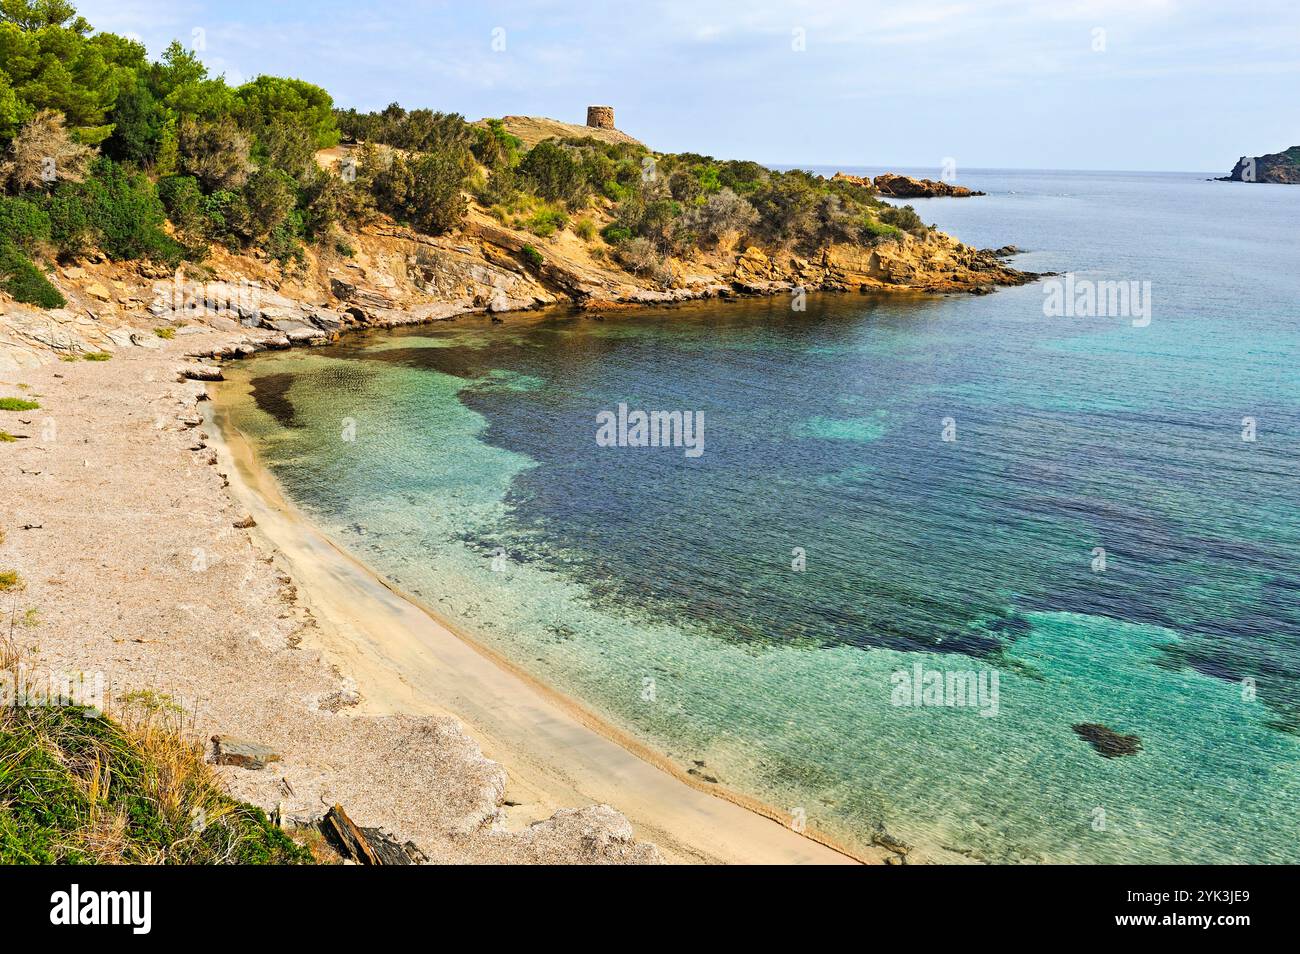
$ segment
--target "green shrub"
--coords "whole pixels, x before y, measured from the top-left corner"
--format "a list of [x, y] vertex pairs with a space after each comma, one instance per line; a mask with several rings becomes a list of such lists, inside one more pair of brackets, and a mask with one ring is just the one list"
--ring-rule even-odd
[[282, 170], [264, 167], [250, 176], [241, 193], [243, 204], [238, 207], [240, 214], [233, 217], [228, 223], [232, 230], [247, 242], [255, 243], [269, 238], [282, 229], [296, 206], [296, 193], [294, 180]]
[[448, 151], [432, 153], [422, 156], [413, 163], [411, 188], [408, 194], [408, 201], [413, 208], [410, 221], [418, 230], [437, 235], [450, 230], [461, 224], [468, 205], [461, 190], [467, 177], [466, 154]]
[[99, 159], [92, 168], [92, 175], [80, 183], [60, 183], [49, 198], [46, 209], [51, 222], [51, 239], [63, 255], [78, 255], [95, 245], [113, 260], [152, 259], [175, 266], [185, 254], [184, 248], [163, 231], [166, 212], [156, 187], [146, 175], [130, 172], [108, 159]]
[[12, 242], [0, 236], [0, 287], [17, 301], [47, 309], [64, 307], [67, 303], [65, 298], [49, 281], [46, 277]]
[[463, 146], [419, 156], [409, 160], [398, 154], [393, 155], [389, 164], [375, 171], [373, 190], [379, 209], [427, 234], [441, 234], [459, 225], [467, 211], [467, 203], [462, 190], [468, 177], [469, 152]]
[[11, 198], [0, 196], [0, 237], [6, 238], [19, 247], [29, 251], [38, 245], [49, 241], [51, 225], [49, 215], [36, 203], [20, 197]]
[[869, 242], [874, 240], [887, 239], [898, 240], [902, 234], [899, 228], [893, 225], [885, 223], [871, 216], [867, 216], [862, 220], [861, 229], [861, 236], [863, 241]]
[[238, 190], [246, 182], [253, 167], [249, 160], [251, 145], [248, 135], [242, 131], [231, 117], [223, 116], [212, 122], [198, 120], [186, 115], [179, 124], [177, 138], [177, 149], [180, 168], [184, 173], [196, 177], [209, 192], [221, 190]]
[[925, 229], [925, 225], [912, 206], [908, 205], [900, 207], [891, 206], [881, 209], [878, 214], [880, 221], [904, 231], [912, 231]]
[[596, 234], [596, 227], [594, 222], [589, 218], [584, 217], [579, 219], [574, 223], [573, 228], [574, 234], [584, 241], [589, 242], [593, 240]]
[[527, 228], [540, 237], [546, 238], [565, 227], [568, 221], [567, 215], [561, 210], [556, 208], [543, 208], [527, 221]]
[[541, 266], [544, 262], [544, 257], [535, 247], [530, 244], [525, 244], [521, 250], [521, 254], [527, 263], [536, 268]]
[[520, 196], [519, 177], [508, 165], [493, 170], [481, 187], [475, 191], [475, 195], [482, 204], [489, 207], [500, 205], [508, 206], [514, 204]]
[[630, 229], [622, 225], [616, 223], [605, 227], [600, 233], [606, 242], [612, 245], [617, 245], [632, 239], [632, 233]]
[[485, 128], [474, 127], [474, 137], [473, 152], [478, 161], [493, 170], [505, 170], [517, 164], [523, 144], [519, 138], [509, 133], [500, 119], [487, 119]]
[[518, 168], [520, 179], [540, 197], [549, 201], [576, 202], [585, 196], [588, 190], [585, 175], [578, 161], [568, 149], [550, 140], [544, 140], [533, 147], [522, 160]]
[[0, 410], [7, 411], [27, 411], [39, 409], [39, 403], [20, 398], [10, 397], [0, 398]]
[[91, 211], [78, 187], [60, 184], [49, 197], [44, 207], [51, 223], [50, 239], [61, 257], [77, 257], [89, 251], [95, 242], [95, 232]]
[[209, 213], [208, 199], [203, 193], [197, 180], [191, 176], [169, 176], [158, 181], [158, 192], [168, 217], [180, 232], [200, 237], [207, 235], [211, 229], [211, 220]]

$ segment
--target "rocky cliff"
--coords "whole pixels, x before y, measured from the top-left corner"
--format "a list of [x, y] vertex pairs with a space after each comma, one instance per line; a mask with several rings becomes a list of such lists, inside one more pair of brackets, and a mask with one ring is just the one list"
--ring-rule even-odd
[[[736, 244], [739, 236], [688, 259], [669, 258], [653, 277], [624, 270], [598, 236], [584, 239], [565, 229], [544, 238], [504, 223], [473, 201], [461, 227], [448, 235], [429, 237], [382, 217], [348, 235], [346, 245], [309, 250], [302, 268], [286, 273], [260, 253], [234, 254], [216, 247], [202, 264], [186, 266], [174, 275], [144, 262], [115, 263], [94, 252], [83, 260], [56, 265], [48, 277], [69, 302], [65, 308], [48, 310], [17, 304], [0, 293], [0, 373], [79, 354], [154, 347], [161, 340], [207, 328], [245, 333], [244, 352], [326, 341], [349, 327], [385, 327], [441, 319], [472, 311], [503, 312], [564, 304], [596, 310], [715, 297], [786, 294], [803, 290], [944, 293], [985, 293], [1000, 285], [1020, 285], [1037, 277], [1007, 266], [991, 251], [974, 249], [939, 231], [902, 232], [867, 245], [832, 245], [806, 257], [787, 250]], [[613, 221], [613, 205], [607, 202], [588, 211], [597, 229]], [[337, 149], [317, 161], [336, 161]]]
[[1255, 157], [1241, 157], [1228, 176], [1222, 177], [1217, 181], [1236, 181], [1270, 183], [1293, 184], [1300, 183], [1300, 146], [1293, 146], [1283, 152]]

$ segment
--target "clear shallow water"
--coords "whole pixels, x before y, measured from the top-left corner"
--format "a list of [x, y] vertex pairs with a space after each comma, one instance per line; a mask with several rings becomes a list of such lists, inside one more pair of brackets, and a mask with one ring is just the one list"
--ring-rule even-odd
[[[1045, 319], [1041, 286], [937, 300], [811, 295], [807, 313], [791, 313], [786, 300], [688, 306], [611, 317], [523, 316], [495, 326], [479, 318], [351, 339], [341, 346], [257, 357], [229, 375], [253, 391], [235, 415], [296, 501], [368, 563], [531, 671], [695, 770], [850, 841], [866, 842], [878, 824], [928, 857], [1018, 861], [1300, 861], [1300, 508], [1296, 505], [1300, 424], [1300, 282], [1294, 233], [1300, 189], [1205, 182], [1196, 174], [965, 173], [959, 178], [989, 197], [913, 202], [922, 216], [975, 245], [1019, 244], [1022, 268], [1072, 270], [1081, 278], [1151, 281], [1154, 309], [1148, 328], [1120, 319]], [[618, 406], [703, 411], [706, 453], [692, 460], [675, 448], [598, 448], [595, 414]], [[894, 706], [892, 675], [922, 669], [998, 673], [997, 715], [969, 707]], [[1142, 740], [1138, 755], [1104, 759], [1071, 726], [1094, 722]], [[1242, 442], [1242, 417], [1257, 419], [1258, 441]], [[1106, 548], [1106, 572], [1093, 572], [1094, 547]], [[794, 547], [806, 552], [806, 571], [791, 570]], [[957, 441], [941, 440], [945, 417], [955, 421]]]

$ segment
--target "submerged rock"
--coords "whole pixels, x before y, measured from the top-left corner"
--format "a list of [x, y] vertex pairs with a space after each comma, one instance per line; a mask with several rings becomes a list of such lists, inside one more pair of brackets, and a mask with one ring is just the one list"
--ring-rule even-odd
[[1105, 725], [1092, 723], [1082, 723], [1071, 726], [1074, 732], [1089, 742], [1102, 757], [1111, 758], [1137, 754], [1142, 748], [1140, 738], [1135, 735], [1126, 735], [1116, 732]]

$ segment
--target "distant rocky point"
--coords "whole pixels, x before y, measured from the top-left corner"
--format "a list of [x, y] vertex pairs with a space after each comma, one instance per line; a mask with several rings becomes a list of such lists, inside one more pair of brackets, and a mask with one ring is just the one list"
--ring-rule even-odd
[[1221, 177], [1216, 181], [1232, 181], [1295, 184], [1300, 183], [1300, 146], [1293, 146], [1283, 152], [1255, 157], [1241, 157], [1230, 174], [1225, 177]]
[[874, 180], [839, 172], [832, 179], [848, 182], [871, 189], [881, 196], [901, 198], [956, 197], [983, 196], [985, 193], [945, 182], [890, 173], [886, 173], [876, 176]]

